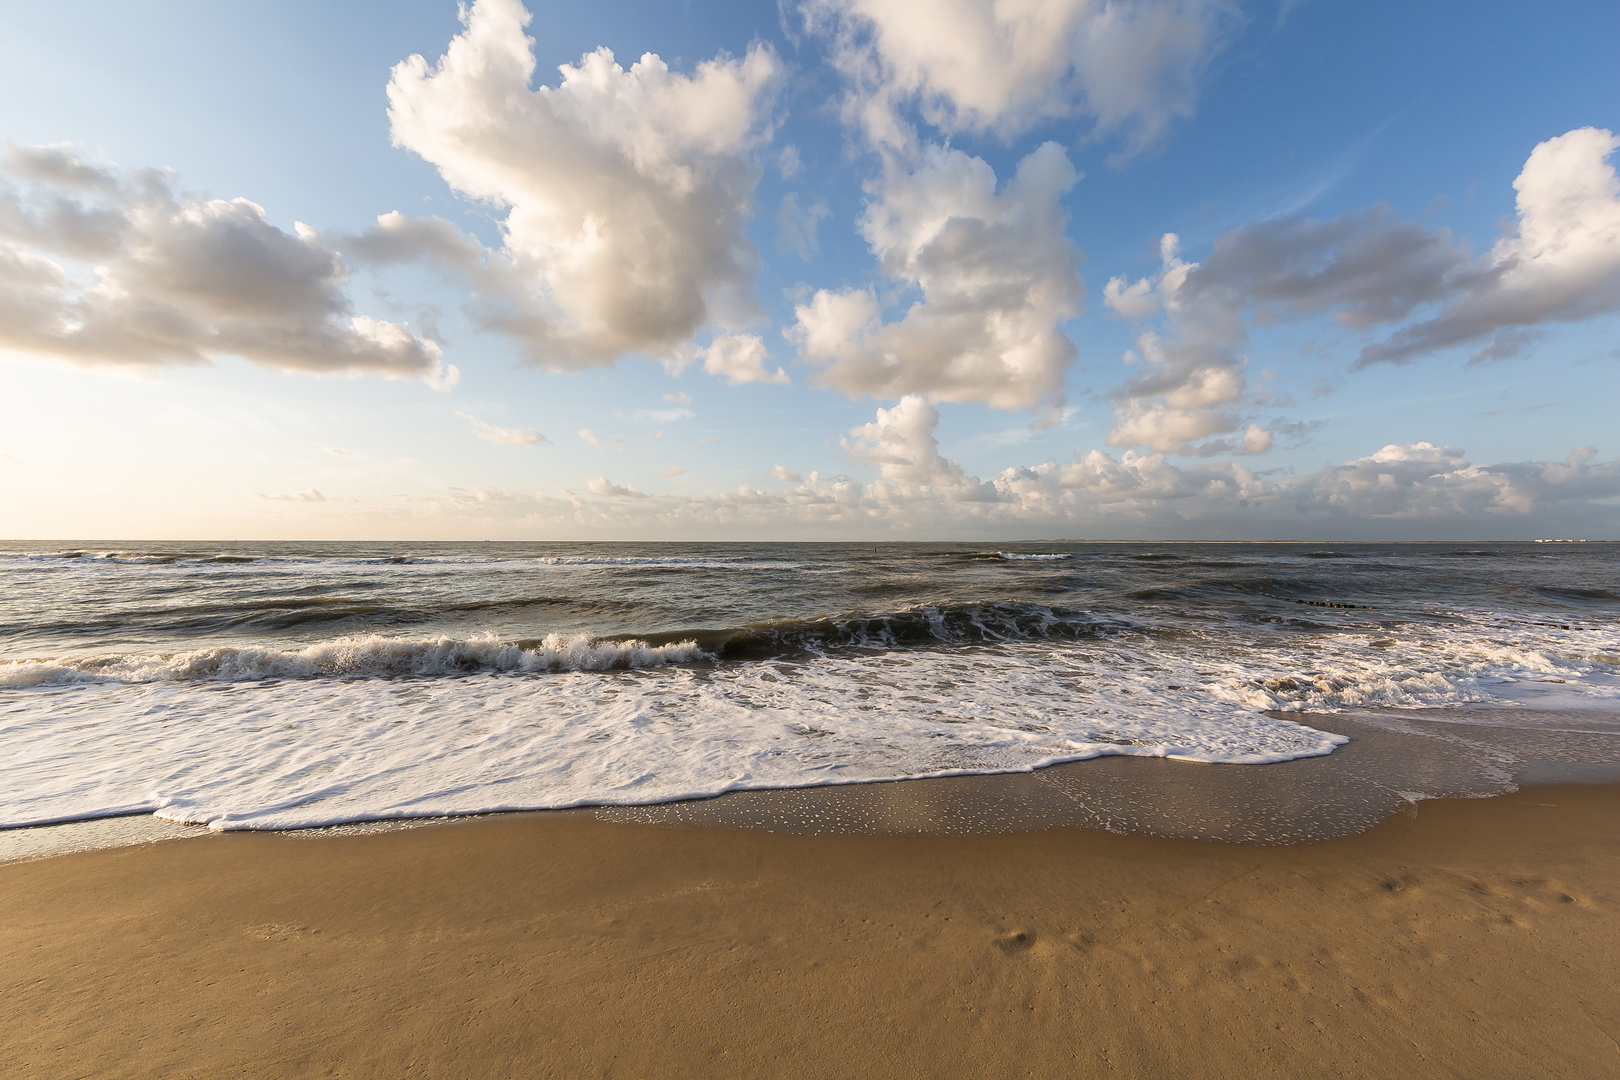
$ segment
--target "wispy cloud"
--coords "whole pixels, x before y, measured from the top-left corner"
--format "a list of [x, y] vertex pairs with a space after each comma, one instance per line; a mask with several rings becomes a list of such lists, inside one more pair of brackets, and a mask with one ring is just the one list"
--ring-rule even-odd
[[458, 411], [456, 415], [470, 423], [476, 435], [480, 438], [499, 445], [510, 446], [540, 446], [551, 445], [551, 441], [537, 430], [507, 428], [488, 423], [473, 415]]
[[313, 488], [305, 491], [289, 494], [281, 493], [273, 494], [255, 493], [256, 498], [274, 501], [313, 503], [328, 502], [328, 498], [318, 490]]

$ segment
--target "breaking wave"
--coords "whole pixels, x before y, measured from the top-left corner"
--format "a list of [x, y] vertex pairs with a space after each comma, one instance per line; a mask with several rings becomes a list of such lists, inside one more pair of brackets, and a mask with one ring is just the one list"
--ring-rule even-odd
[[656, 667], [702, 659], [706, 654], [691, 640], [654, 645], [641, 640], [613, 640], [584, 635], [549, 635], [535, 642], [506, 643], [490, 635], [470, 638], [395, 638], [373, 635], [340, 638], [294, 650], [247, 647], [216, 647], [163, 655], [118, 654], [109, 656], [0, 663], [0, 688], [18, 688], [96, 683], [140, 683], [203, 681], [238, 682], [283, 679], [447, 676], [507, 672], [601, 671]]

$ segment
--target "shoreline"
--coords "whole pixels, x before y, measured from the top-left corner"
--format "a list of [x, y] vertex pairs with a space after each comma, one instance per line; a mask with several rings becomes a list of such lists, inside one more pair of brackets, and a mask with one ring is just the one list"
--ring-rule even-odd
[[1620, 785], [1534, 787], [1498, 798], [1426, 801], [1358, 835], [1283, 848], [1068, 830], [996, 835], [800, 835], [692, 825], [609, 823], [585, 814], [519, 814], [341, 837], [229, 832], [202, 842], [95, 851], [0, 866], [0, 993], [27, 1022], [0, 1033], [0, 1075], [468, 1076], [1241, 1075], [1572, 1076], [1620, 1068], [1620, 1009], [1611, 976], [1620, 955]]
[[[1417, 710], [1390, 709], [1272, 715], [1350, 737], [1330, 753], [1265, 764], [1202, 763], [1155, 757], [1101, 755], [1018, 772], [977, 773], [776, 788], [747, 788], [707, 797], [658, 803], [596, 805], [556, 809], [504, 809], [446, 817], [364, 819], [305, 829], [264, 831], [306, 837], [411, 829], [517, 815], [580, 815], [621, 823], [710, 825], [780, 833], [878, 835], [997, 835], [1063, 828], [1269, 846], [1304, 843], [1360, 833], [1417, 802], [1459, 796], [1495, 796], [1526, 786], [1568, 783], [1620, 783], [1620, 717], [1612, 707], [1559, 708], [1486, 705]], [[0, 864], [75, 852], [213, 835], [205, 826], [173, 823], [143, 812], [0, 830]]]

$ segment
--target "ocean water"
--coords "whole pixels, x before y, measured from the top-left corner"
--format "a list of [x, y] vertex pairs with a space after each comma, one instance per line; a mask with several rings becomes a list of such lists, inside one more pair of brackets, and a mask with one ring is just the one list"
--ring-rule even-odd
[[646, 805], [723, 793], [925, 777], [1026, 772], [1057, 763], [1124, 754], [1247, 768], [1336, 753], [1348, 741], [1333, 718], [1375, 714], [1441, 717], [1490, 706], [1534, 748], [1542, 714], [1620, 713], [1620, 544], [510, 544], [166, 543], [104, 548], [0, 543], [0, 828], [139, 814], [221, 830], [286, 829], [522, 809]]

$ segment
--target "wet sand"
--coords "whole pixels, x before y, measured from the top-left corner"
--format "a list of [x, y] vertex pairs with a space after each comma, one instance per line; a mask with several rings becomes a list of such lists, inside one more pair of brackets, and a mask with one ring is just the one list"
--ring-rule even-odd
[[997, 835], [801, 835], [699, 825], [607, 822], [585, 813], [516, 815], [399, 831], [314, 838], [238, 833], [0, 865], [0, 1075], [204, 1077], [1251, 1076], [1564, 1077], [1620, 1074], [1620, 910], [1620, 786], [1540, 786], [1500, 798], [1425, 802], [1359, 835], [1285, 848], [1063, 829]]

